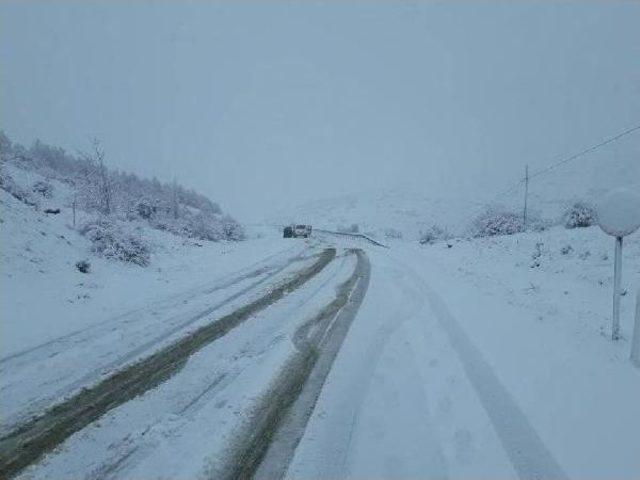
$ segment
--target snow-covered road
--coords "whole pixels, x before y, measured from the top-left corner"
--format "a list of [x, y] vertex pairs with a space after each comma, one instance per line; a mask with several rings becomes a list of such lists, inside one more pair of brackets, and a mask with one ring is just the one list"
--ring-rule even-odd
[[373, 250], [369, 252], [374, 267], [369, 291], [360, 311], [356, 322], [337, 360], [288, 472], [288, 478], [516, 478], [567, 478], [561, 468], [481, 354], [462, 330], [441, 299], [408, 264], [392, 254]]
[[152, 304], [100, 322], [0, 359], [0, 375], [4, 378], [0, 390], [3, 400], [3, 433], [41, 410], [81, 389], [92, 385], [114, 372], [170, 343], [210, 321], [212, 315], [221, 316], [263, 294], [265, 289], [315, 259], [316, 255], [309, 250], [298, 255], [286, 256], [280, 255], [246, 271], [241, 271], [203, 286], [180, 293]]
[[[287, 474], [288, 478], [366, 478], [370, 477], [417, 478], [457, 478], [464, 475], [464, 469], [449, 464], [436, 425], [441, 419], [431, 413], [431, 402], [437, 402], [446, 385], [450, 391], [453, 384], [462, 383], [455, 398], [448, 397], [451, 403], [470, 403], [471, 385], [464, 385], [465, 375], [460, 365], [430, 350], [434, 337], [440, 329], [429, 313], [423, 287], [410, 268], [387, 253], [368, 251], [373, 267], [369, 290], [358, 316], [354, 325], [336, 361]], [[480, 424], [486, 436], [481, 443], [491, 455], [484, 458], [486, 470], [474, 468], [474, 476], [507, 478], [513, 476], [507, 459], [496, 459], [495, 451], [501, 452], [498, 439], [492, 434], [490, 421], [486, 420]], [[468, 430], [459, 430], [458, 457], [469, 456], [475, 442]], [[429, 371], [438, 368], [448, 370], [443, 379], [435, 377]], [[476, 408], [475, 420], [482, 416], [481, 408]]]
[[[361, 256], [353, 251], [312, 247], [299, 255], [281, 260], [269, 268], [236, 276], [238, 282], [225, 279], [224, 288], [212, 288], [238, 298], [232, 314], [209, 309], [183, 329], [159, 322], [149, 327], [161, 341], [147, 341], [126, 353], [126, 361], [111, 351], [104, 354], [117, 371], [100, 378], [88, 377], [92, 383], [44, 413], [43, 417], [28, 422], [1, 440], [2, 466], [5, 474], [20, 470], [20, 463], [30, 462], [65, 440], [57, 449], [23, 473], [26, 477], [62, 478], [161, 477], [170, 472], [172, 478], [191, 478], [206, 471], [230, 478], [238, 475], [239, 460], [253, 455], [259, 445], [268, 446], [264, 439], [305, 379], [309, 368], [315, 362], [317, 347], [338, 328], [337, 315], [345, 304], [352, 301], [350, 292], [359, 283]], [[242, 282], [265, 274], [265, 285], [258, 289], [227, 291], [227, 287], [241, 288]], [[76, 348], [88, 354], [81, 342], [69, 344], [64, 338], [58, 356]], [[37, 348], [24, 353], [21, 365], [42, 360]], [[97, 352], [104, 333], [98, 325], [96, 334], [85, 339], [89, 344], [95, 338]], [[66, 365], [74, 379], [87, 369], [81, 366]], [[170, 327], [170, 335], [157, 334], [159, 327]], [[209, 332], [219, 324], [227, 325], [212, 336]], [[211, 288], [205, 292], [203, 302], [211, 302]], [[22, 359], [19, 355], [7, 359], [7, 363]], [[33, 387], [33, 392], [46, 390], [46, 381], [43, 388]], [[48, 349], [57, 342], [51, 342], [41, 348]], [[38, 369], [23, 370], [23, 375]]]
[[[507, 479], [632, 478], [640, 468], [633, 432], [637, 431], [640, 411], [638, 372], [615, 353], [623, 347], [606, 343], [595, 349], [590, 336], [578, 343], [540, 323], [538, 312], [500, 296], [500, 287], [486, 265], [481, 287], [466, 278], [465, 245], [441, 251], [400, 244], [386, 250], [356, 239], [326, 238], [295, 244], [307, 246], [274, 254], [260, 263], [119, 318], [43, 344], [3, 359], [3, 403], [17, 420], [83, 388], [104, 381], [109, 375], [163, 352], [216, 321], [243, 312], [242, 320], [188, 352], [161, 380], [107, 408], [102, 415], [56, 442], [57, 447], [20, 472], [19, 478], [262, 478], [426, 478]], [[621, 394], [625, 399], [614, 412], [606, 407]], [[609, 447], [619, 436], [621, 443], [615, 450]], [[285, 283], [292, 285], [271, 299]]]
[[[640, 459], [637, 434], [640, 429], [640, 372], [628, 362], [628, 342], [612, 344], [605, 335], [589, 336], [582, 310], [609, 306], [598, 300], [598, 273], [583, 265], [575, 267], [586, 282], [552, 275], [567, 275], [557, 264], [543, 279], [566, 296], [572, 288], [585, 296], [578, 311], [565, 311], [555, 319], [545, 304], [518, 303], [512, 287], [503, 293], [503, 280], [510, 287], [542, 272], [528, 268], [523, 276], [519, 251], [496, 251], [496, 259], [485, 253], [492, 248], [471, 242], [448, 249], [445, 244], [424, 248], [399, 242], [391, 251], [364, 246], [373, 267], [368, 292], [330, 373], [285, 476], [290, 479], [341, 478], [564, 479], [634, 479], [640, 471]], [[525, 239], [523, 250], [542, 239]], [[490, 257], [478, 267], [471, 262], [484, 256]], [[478, 282], [469, 282], [469, 271], [480, 277]], [[563, 309], [565, 301], [558, 300], [555, 305]], [[523, 288], [524, 298], [532, 294]], [[543, 314], [551, 318], [543, 323]]]

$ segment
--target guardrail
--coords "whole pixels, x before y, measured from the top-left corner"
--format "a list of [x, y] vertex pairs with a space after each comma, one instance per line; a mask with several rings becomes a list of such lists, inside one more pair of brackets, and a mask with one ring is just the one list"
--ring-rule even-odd
[[314, 228], [313, 231], [324, 233], [341, 236], [345, 236], [347, 237], [363, 239], [375, 245], [380, 247], [389, 249], [390, 247], [387, 245], [383, 244], [364, 234], [357, 233], [353, 233], [341, 232], [327, 230]]

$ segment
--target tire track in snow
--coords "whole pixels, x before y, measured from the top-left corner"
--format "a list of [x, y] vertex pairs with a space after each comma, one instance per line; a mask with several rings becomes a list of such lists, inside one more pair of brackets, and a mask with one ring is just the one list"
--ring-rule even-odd
[[416, 272], [404, 263], [398, 261], [415, 279], [424, 291], [434, 313], [449, 339], [450, 343], [460, 360], [468, 378], [476, 391], [484, 409], [487, 413], [504, 448], [521, 480], [539, 480], [544, 479], [563, 480], [568, 478], [560, 465], [548, 449], [515, 400], [498, 378], [489, 364], [461, 327], [440, 296], [424, 282]]
[[[291, 263], [313, 257], [311, 256], [305, 257], [303, 252], [279, 264], [265, 265], [269, 260], [282, 254], [282, 252], [278, 252], [259, 262], [224, 277], [215, 284], [198, 287], [193, 291], [185, 292], [165, 298], [153, 303], [153, 308], [148, 305], [128, 311], [119, 315], [74, 331], [39, 344], [19, 351], [0, 358], [0, 368], [5, 368], [5, 364], [9, 362], [9, 368], [16, 368], [19, 364], [14, 363], [20, 358], [20, 362], [29, 361], [35, 360], [27, 357], [38, 353], [38, 358], [51, 356], [67, 347], [67, 342], [80, 336], [84, 333], [89, 333], [94, 330], [98, 330], [108, 324], [110, 328], [115, 322], [128, 322], [130, 317], [137, 320], [139, 314], [145, 311], [163, 308], [186, 301], [200, 295], [208, 295], [231, 287], [245, 280], [272, 273], [276, 269], [280, 271]], [[81, 338], [76, 341], [84, 341], [86, 338]], [[58, 349], [51, 349], [57, 345]]]
[[[358, 331], [354, 331], [350, 342], [351, 351], [346, 351], [347, 377], [342, 376], [342, 372], [336, 372], [338, 379], [334, 378], [334, 382], [340, 383], [340, 394], [330, 404], [330, 427], [330, 432], [325, 436], [322, 431], [317, 431], [318, 436], [313, 440], [313, 467], [303, 473], [297, 470], [297, 459], [294, 454], [292, 466], [287, 466], [286, 478], [344, 478], [349, 476], [350, 464], [354, 438], [360, 426], [362, 407], [370, 390], [381, 356], [388, 343], [405, 322], [415, 317], [426, 303], [414, 286], [405, 280], [403, 271], [399, 271], [381, 268], [374, 256], [375, 275], [376, 281], [372, 284], [373, 290], [367, 295], [373, 295], [364, 305]], [[371, 309], [377, 300], [384, 298], [387, 303], [393, 296], [398, 303], [393, 305], [391, 309], [385, 308], [380, 309], [385, 315], [383, 322]], [[332, 390], [336, 388], [334, 383]]]
[[[160, 323], [161, 328], [165, 322], [170, 326], [154, 336], [156, 329], [151, 332], [151, 338], [110, 360], [105, 363], [96, 364], [94, 368], [83, 373], [79, 371], [80, 376], [73, 380], [65, 376], [67, 383], [60, 387], [36, 398], [26, 399], [21, 402], [21, 409], [19, 413], [4, 418], [0, 431], [0, 435], [5, 436], [20, 423], [25, 421], [39, 411], [48, 407], [54, 402], [74, 394], [81, 388], [89, 386], [139, 358], [146, 352], [149, 352], [170, 340], [170, 338], [237, 299], [249, 293], [275, 277], [292, 264], [318, 256], [318, 254], [307, 256], [301, 254], [290, 258], [285, 261], [275, 265], [267, 266], [234, 277], [207, 289], [203, 294], [207, 295], [211, 293], [229, 288], [251, 278], [261, 277], [254, 282], [223, 299], [216, 304], [189, 316], [176, 324], [174, 319], [186, 316], [177, 314]], [[17, 366], [11, 361], [0, 368], [0, 373], [10, 368], [13, 377], [17, 376], [20, 365], [24, 365], [25, 358], [20, 358]], [[102, 324], [88, 337], [83, 336], [73, 343], [81, 342], [86, 350], [86, 343], [96, 338], [103, 342], [103, 337], [95, 337], [101, 333]], [[33, 363], [42, 360], [46, 361], [49, 357], [56, 354], [49, 351], [37, 351], [38, 357], [45, 357], [32, 359]], [[56, 350], [72, 348], [64, 344], [58, 344]], [[1, 393], [12, 385], [5, 385], [0, 388]], [[129, 332], [139, 336], [145, 332], [135, 331]], [[116, 326], [109, 328], [109, 332], [117, 330]], [[144, 328], [149, 329], [155, 325], [148, 325]], [[26, 368], [31, 368], [31, 364], [27, 364]]]
[[215, 321], [202, 327], [144, 359], [117, 372], [98, 384], [85, 390], [48, 410], [38, 417], [19, 427], [8, 435], [0, 439], [0, 473], [3, 478], [10, 478], [51, 450], [73, 434], [98, 418], [108, 411], [145, 392], [165, 381], [179, 371], [191, 355], [245, 321], [250, 316], [274, 303], [290, 292], [300, 287], [324, 269], [335, 257], [336, 249], [326, 249], [315, 263], [301, 272], [293, 278], [275, 287], [262, 297]]
[[[153, 447], [133, 440], [136, 435], [140, 438], [144, 437], [147, 432], [156, 426], [148, 426], [141, 434], [127, 435], [117, 444], [111, 444], [109, 448], [114, 447], [114, 453], [91, 472], [87, 477], [96, 480], [107, 480], [119, 478], [126, 475], [126, 470], [147, 457]], [[206, 403], [211, 401], [234, 382], [236, 378], [255, 366], [250, 364], [240, 366], [235, 362], [232, 369], [214, 372], [211, 378], [201, 390], [199, 394], [184, 399], [184, 403], [171, 411], [177, 417], [193, 414]], [[282, 321], [287, 319], [305, 305], [313, 302], [313, 298], [337, 284], [336, 278], [351, 262], [352, 253], [346, 253], [337, 256], [334, 262], [325, 269], [313, 282], [314, 286], [310, 286], [297, 293], [297, 299], [294, 305], [285, 307], [285, 311], [282, 314]], [[268, 346], [263, 346], [251, 355], [262, 356], [271, 347], [272, 343]], [[275, 338], [280, 338], [281, 334], [274, 331]], [[328, 278], [320, 278], [324, 276]]]
[[[222, 300], [216, 304], [190, 317], [186, 320], [172, 327], [105, 365], [103, 365], [98, 369], [86, 375], [65, 390], [75, 389], [85, 385], [99, 374], [100, 372], [112, 370], [116, 368], [121, 367], [147, 351], [151, 350], [156, 346], [182, 330], [184, 330], [196, 322], [218, 310], [270, 280], [292, 264], [302, 259], [295, 257], [279, 266], [275, 269], [269, 272], [263, 277]], [[241, 281], [252, 277], [244, 276]], [[59, 392], [58, 397], [63, 393]], [[241, 280], [238, 280], [234, 285]]]
[[336, 298], [319, 313], [301, 326], [294, 336], [293, 341], [299, 353], [291, 359], [280, 373], [271, 390], [256, 409], [253, 427], [246, 437], [238, 439], [235, 454], [231, 455], [226, 467], [217, 472], [215, 478], [231, 479], [260, 478], [272, 479], [282, 477], [303, 434], [323, 385], [367, 290], [370, 276], [370, 264], [363, 250], [356, 250], [358, 262], [352, 276], [337, 289]]

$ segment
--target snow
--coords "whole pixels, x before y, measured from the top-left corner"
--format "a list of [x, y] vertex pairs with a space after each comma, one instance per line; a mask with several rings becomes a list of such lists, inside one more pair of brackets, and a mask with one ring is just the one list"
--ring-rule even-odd
[[[361, 233], [367, 233], [382, 241], [396, 237], [399, 232], [405, 240], [418, 240], [421, 234], [436, 225], [456, 235], [465, 235], [471, 222], [489, 206], [520, 215], [523, 209], [524, 189], [524, 179], [516, 177], [510, 182], [505, 182], [504, 189], [487, 188], [482, 190], [475, 184], [463, 189], [445, 182], [437, 193], [426, 187], [414, 184], [402, 187], [379, 189], [316, 200], [299, 205], [292, 205], [270, 216], [270, 223], [274, 225], [293, 223], [308, 223], [317, 228], [335, 230], [339, 226], [358, 225]], [[630, 138], [608, 145], [589, 155], [580, 158], [579, 162], [563, 165], [547, 173], [530, 178], [528, 194], [528, 208], [530, 220], [540, 219], [546, 222], [559, 223], [567, 210], [577, 202], [596, 204], [599, 199], [610, 190], [620, 188], [640, 192], [640, 166], [637, 140]]]
[[207, 474], [214, 477], [224, 469], [229, 450], [245, 436], [243, 432], [250, 428], [253, 410], [268, 390], [277, 372], [296, 351], [291, 338], [296, 328], [334, 298], [334, 286], [346, 280], [355, 266], [354, 255], [342, 255], [302, 288], [291, 293], [283, 300], [256, 315], [225, 336], [223, 341], [212, 343], [191, 357], [182, 371], [154, 390], [111, 411], [100, 420], [69, 438], [61, 447], [39, 464], [24, 471], [24, 478], [78, 478], [91, 471], [93, 476], [115, 476], [119, 478], [197, 478]]
[[273, 216], [271, 224], [307, 223], [319, 228], [336, 231], [340, 226], [358, 225], [360, 233], [370, 234], [381, 240], [386, 238], [395, 236], [397, 231], [406, 239], [418, 239], [421, 233], [436, 224], [449, 227], [459, 225], [465, 219], [465, 215], [474, 207], [474, 203], [454, 198], [436, 198], [416, 192], [400, 190], [379, 190], [357, 195], [350, 195], [311, 202], [284, 210]]
[[[142, 229], [142, 233], [154, 246], [151, 265], [148, 269], [91, 255], [88, 241], [71, 227], [70, 209], [64, 207], [68, 192], [61, 182], [50, 181], [54, 186], [54, 196], [47, 202], [63, 207], [60, 215], [48, 215], [22, 203], [1, 189], [2, 221], [0, 228], [2, 267], [0, 279], [1, 303], [0, 368], [3, 418], [1, 431], [81, 388], [96, 382], [113, 371], [150, 353], [210, 320], [211, 314], [224, 315], [261, 293], [265, 281], [281, 278], [302, 264], [287, 265], [287, 261], [307, 248], [306, 244], [298, 242], [283, 244], [275, 239], [257, 239], [235, 243], [195, 242], [149, 228]], [[10, 173], [18, 184], [30, 185], [39, 179], [38, 174], [14, 168]], [[79, 259], [88, 259], [92, 266], [89, 274], [80, 273], [74, 265]]]
[[640, 227], [640, 195], [631, 190], [623, 188], [619, 188], [613, 190], [605, 195], [598, 204], [598, 222], [603, 231], [610, 235], [617, 237], [623, 237], [632, 233]]
[[[625, 295], [622, 300], [622, 342], [610, 342], [612, 262], [608, 257], [610, 240], [593, 228], [576, 230], [555, 229], [542, 234], [455, 245], [462, 251], [450, 256], [436, 250], [423, 252], [434, 268], [421, 270], [422, 275], [439, 293], [455, 317], [508, 389], [543, 441], [570, 478], [632, 478], [640, 469], [640, 459], [637, 454], [637, 433], [640, 429], [640, 373], [628, 360], [634, 305], [633, 295]], [[640, 239], [636, 235], [629, 238], [625, 263], [628, 267], [623, 280], [626, 292], [636, 291], [640, 278]], [[543, 242], [539, 267], [530, 262], [531, 250]], [[568, 244], [573, 245], [574, 253], [564, 256], [559, 251]]]
[[[611, 342], [612, 239], [595, 227], [569, 229], [555, 227], [539, 232], [420, 245], [411, 236], [384, 239], [391, 249], [376, 248], [364, 239], [321, 235], [307, 241], [282, 239], [280, 230], [264, 226], [245, 242], [196, 242], [132, 223], [153, 247], [150, 267], [144, 268], [91, 255], [88, 241], [72, 228], [66, 185], [53, 181], [53, 197], [42, 201], [63, 211], [49, 216], [0, 190], [2, 206], [0, 379], [3, 429], [129, 363], [143, 357], [218, 316], [239, 308], [313, 261], [313, 255], [330, 244], [338, 247], [338, 256], [316, 277], [191, 356], [182, 370], [161, 385], [116, 408], [64, 441], [59, 447], [22, 473], [22, 478], [183, 478], [216, 477], [253, 427], [258, 406], [297, 350], [292, 340], [295, 330], [329, 303], [356, 265], [349, 248], [365, 249], [372, 268], [368, 291], [329, 373], [287, 471], [287, 478], [520, 478], [633, 479], [640, 470], [637, 435], [640, 430], [640, 370], [629, 361], [636, 292], [640, 287], [640, 232], [625, 237], [620, 341]], [[385, 226], [420, 228], [409, 219], [423, 208], [415, 204], [400, 216], [390, 213], [400, 195], [373, 202], [355, 202], [354, 210], [381, 209], [361, 224], [383, 236]], [[321, 203], [318, 210], [327, 223], [352, 223], [352, 218]], [[30, 185], [41, 178], [17, 169], [10, 172], [18, 184]], [[89, 274], [79, 273], [74, 264], [84, 258], [93, 265]], [[402, 226], [391, 220], [404, 217]]]
[[[288, 478], [581, 478], [635, 478], [640, 468], [636, 437], [640, 427], [640, 371], [628, 361], [635, 299], [627, 294], [622, 299], [622, 342], [610, 342], [612, 261], [608, 256], [609, 239], [594, 227], [570, 230], [555, 228], [545, 232], [454, 242], [451, 248], [444, 243], [424, 247], [397, 241], [389, 251], [368, 248], [373, 270], [369, 292], [328, 378], [288, 472]], [[640, 284], [640, 238], [636, 234], [627, 239], [625, 288], [633, 292]]]
[[[55, 187], [54, 198], [47, 200], [47, 205], [63, 207], [60, 215], [47, 215], [20, 202], [1, 189], [2, 221], [0, 225], [1, 261], [0, 291], [4, 299], [0, 307], [3, 334], [0, 340], [0, 348], [4, 357], [90, 325], [96, 325], [135, 309], [163, 300], [170, 296], [205, 287], [242, 268], [246, 268], [273, 255], [296, 254], [296, 245], [285, 245], [273, 239], [252, 240], [247, 242], [197, 242], [139, 225], [142, 235], [155, 246], [150, 267], [144, 268], [91, 255], [89, 242], [72, 228], [72, 215], [67, 203], [70, 193], [64, 184], [51, 180]], [[34, 173], [4, 165], [16, 182], [28, 186], [42, 177]], [[81, 274], [75, 267], [75, 262], [87, 258], [92, 265], [90, 274]], [[78, 225], [90, 217], [78, 211]]]

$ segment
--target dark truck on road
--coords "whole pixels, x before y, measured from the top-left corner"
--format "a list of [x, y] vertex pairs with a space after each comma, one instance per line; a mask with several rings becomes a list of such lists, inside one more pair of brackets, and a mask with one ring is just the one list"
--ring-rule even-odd
[[297, 225], [293, 225], [285, 226], [283, 232], [283, 238], [307, 238], [311, 236], [312, 229], [311, 225], [303, 225], [301, 224]]

